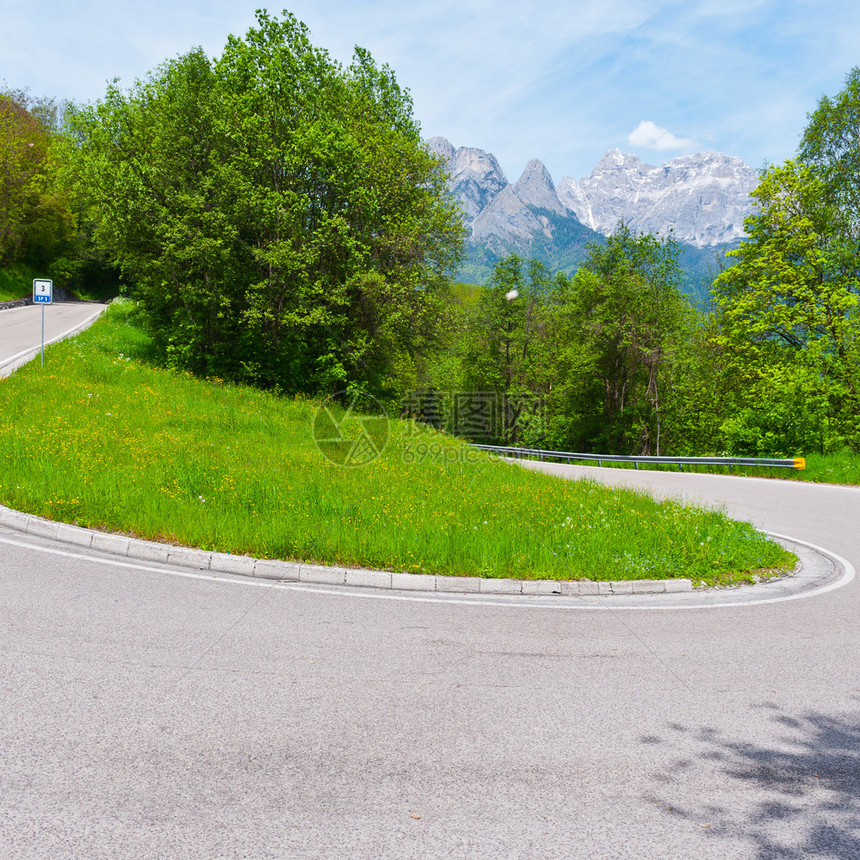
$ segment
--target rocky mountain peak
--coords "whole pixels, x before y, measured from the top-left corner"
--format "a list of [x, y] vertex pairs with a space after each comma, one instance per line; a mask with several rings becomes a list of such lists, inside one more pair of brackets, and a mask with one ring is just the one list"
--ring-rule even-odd
[[512, 187], [512, 191], [523, 204], [534, 209], [541, 209], [561, 215], [566, 214], [565, 209], [558, 197], [552, 178], [544, 164], [538, 159], [530, 159], [519, 179]]
[[640, 158], [634, 154], [624, 153], [619, 148], [614, 148], [606, 151], [593, 170], [592, 177], [597, 173], [637, 169], [641, 166], [650, 167], [650, 165], [643, 165]]
[[441, 157], [447, 162], [454, 158], [455, 149], [449, 140], [440, 136], [435, 136], [426, 142], [427, 149], [433, 154]]
[[750, 192], [756, 185], [756, 173], [739, 158], [711, 151], [676, 157], [660, 167], [644, 163], [637, 157], [614, 149], [605, 153], [588, 178], [577, 181], [567, 176], [559, 184], [558, 194], [563, 204], [583, 223], [608, 236], [622, 219], [634, 230], [667, 234], [670, 230], [678, 240], [700, 247], [733, 242], [743, 237], [743, 220], [751, 210]]
[[427, 142], [428, 149], [443, 158], [450, 174], [450, 188], [462, 207], [471, 235], [470, 244], [500, 255], [515, 249], [520, 253], [560, 241], [585, 243], [594, 232], [610, 235], [622, 219], [633, 231], [671, 234], [681, 242], [703, 248], [731, 243], [743, 237], [743, 221], [753, 208], [750, 193], [757, 181], [755, 172], [740, 159], [723, 153], [705, 152], [677, 157], [660, 166], [648, 165], [637, 156], [615, 149], [607, 150], [588, 177], [578, 180], [565, 176], [556, 186], [545, 165], [538, 159], [531, 159], [515, 183], [509, 184], [496, 158], [486, 151], [468, 147], [455, 148], [447, 139], [438, 137]]
[[451, 191], [459, 200], [469, 225], [477, 215], [490, 204], [496, 195], [509, 184], [495, 156], [482, 150], [469, 147], [455, 148], [446, 138], [434, 137], [426, 144], [432, 153], [439, 155], [446, 161], [450, 177]]
[[554, 190], [554, 184], [552, 178], [547, 169], [540, 159], [532, 158], [527, 164], [516, 183], [522, 187], [529, 185], [539, 185], [548, 187]]

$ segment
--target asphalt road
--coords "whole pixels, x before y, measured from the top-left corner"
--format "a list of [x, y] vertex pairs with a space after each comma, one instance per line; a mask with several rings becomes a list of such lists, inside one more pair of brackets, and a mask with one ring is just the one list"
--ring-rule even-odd
[[87, 324], [104, 310], [105, 305], [81, 302], [55, 303], [43, 306], [34, 305], [0, 311], [0, 375], [28, 359], [33, 352], [40, 349], [42, 334], [42, 314], [44, 309], [45, 343], [48, 344]]
[[[0, 528], [0, 858], [505, 858], [860, 858], [860, 720], [858, 679], [860, 582], [796, 601], [706, 609], [670, 608], [648, 612], [618, 608], [544, 608], [523, 601], [434, 601], [416, 595], [258, 582], [134, 564]], [[833, 550], [860, 569], [860, 490], [715, 476], [548, 467], [723, 504], [734, 515]]]

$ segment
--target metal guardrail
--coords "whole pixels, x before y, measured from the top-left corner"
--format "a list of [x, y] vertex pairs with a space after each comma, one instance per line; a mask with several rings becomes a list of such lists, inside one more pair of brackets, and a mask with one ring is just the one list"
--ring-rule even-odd
[[668, 465], [677, 465], [681, 471], [684, 465], [720, 465], [729, 467], [730, 472], [734, 466], [745, 466], [805, 469], [805, 458], [785, 458], [713, 457], [683, 457], [635, 456], [591, 454], [475, 444], [471, 447], [496, 453], [525, 457], [534, 456], [541, 460], [546, 459], [564, 460], [569, 463], [573, 461], [596, 461], [599, 467], [605, 462], [633, 462], [637, 470], [640, 463]]

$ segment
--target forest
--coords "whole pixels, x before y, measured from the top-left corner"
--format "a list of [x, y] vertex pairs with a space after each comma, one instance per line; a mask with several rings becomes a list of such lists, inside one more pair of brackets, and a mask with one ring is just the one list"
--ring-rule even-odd
[[93, 298], [121, 292], [136, 301], [139, 316], [154, 340], [153, 361], [196, 375], [253, 385], [286, 397], [367, 394], [393, 414], [409, 414], [469, 440], [588, 452], [631, 454], [788, 456], [860, 449], [860, 68], [851, 69], [839, 94], [822, 97], [809, 116], [795, 159], [762, 170], [745, 240], [712, 284], [709, 307], [695, 308], [682, 292], [678, 248], [671, 238], [633, 232], [622, 222], [607, 241], [589, 246], [586, 260], [571, 277], [514, 255], [498, 263], [487, 285], [463, 284], [456, 279], [465, 235], [460, 211], [450, 195], [443, 166], [424, 146], [409, 94], [392, 71], [359, 48], [346, 67], [312, 44], [306, 27], [287, 13], [277, 19], [260, 11], [256, 25], [243, 38], [232, 36], [214, 60], [197, 48], [163, 64], [125, 91], [115, 82], [95, 104], [61, 104], [20, 91], [0, 92], [0, 299], [26, 295], [31, 277], [48, 277], [72, 294]]

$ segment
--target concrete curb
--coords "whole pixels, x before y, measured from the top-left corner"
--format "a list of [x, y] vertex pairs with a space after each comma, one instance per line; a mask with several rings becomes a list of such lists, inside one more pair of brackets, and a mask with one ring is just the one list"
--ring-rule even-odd
[[230, 555], [136, 539], [118, 534], [106, 533], [52, 521], [16, 511], [0, 505], [0, 525], [27, 534], [140, 561], [157, 562], [199, 570], [271, 580], [392, 590], [475, 594], [595, 596], [659, 594], [693, 592], [691, 579], [617, 581], [567, 580], [556, 581], [479, 578], [407, 573], [325, 566]]

